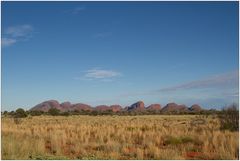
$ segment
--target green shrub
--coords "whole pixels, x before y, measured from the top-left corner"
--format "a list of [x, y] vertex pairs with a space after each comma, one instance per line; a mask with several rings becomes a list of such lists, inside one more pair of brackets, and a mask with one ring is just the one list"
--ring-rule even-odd
[[16, 118], [23, 118], [27, 117], [27, 113], [23, 110], [25, 109], [19, 108], [18, 108], [15, 113], [14, 116]]
[[4, 115], [8, 115], [8, 111], [4, 111], [3, 114]]
[[65, 156], [61, 156], [47, 155], [32, 155], [34, 156], [30, 155], [29, 158], [29, 159], [34, 160], [67, 160], [71, 159]]
[[164, 139], [164, 140], [163, 144], [166, 145], [175, 145], [182, 144], [191, 143], [195, 145], [199, 145], [201, 144], [199, 140], [193, 139], [192, 137], [188, 136], [172, 137], [174, 136], [166, 136]]
[[39, 116], [43, 114], [45, 112], [41, 111], [29, 111], [29, 114], [32, 116]]
[[95, 111], [95, 110], [91, 112], [90, 115], [96, 116], [99, 115], [99, 111]]
[[14, 117], [15, 113], [16, 112], [12, 111], [8, 113], [11, 117]]
[[177, 145], [182, 143], [182, 140], [179, 138], [171, 136], [167, 136], [164, 140], [164, 145]]
[[69, 116], [71, 114], [68, 112], [64, 112], [60, 115], [65, 116]]
[[93, 154], [89, 154], [89, 155], [81, 157], [82, 160], [95, 160], [100, 159], [98, 157]]
[[220, 130], [224, 130], [237, 131], [239, 130], [239, 112], [237, 108], [237, 105], [235, 104], [233, 104], [229, 106], [225, 108], [224, 108], [218, 116], [218, 117], [220, 121]]
[[60, 110], [55, 108], [50, 108], [48, 112], [50, 115], [55, 116], [59, 115], [60, 114]]
[[194, 139], [188, 136], [185, 136], [180, 138], [182, 143], [187, 143], [194, 142]]

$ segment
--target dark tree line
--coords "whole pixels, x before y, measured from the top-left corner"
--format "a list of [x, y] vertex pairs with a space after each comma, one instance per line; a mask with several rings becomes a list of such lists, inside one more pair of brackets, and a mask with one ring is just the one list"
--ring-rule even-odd
[[239, 131], [239, 112], [236, 104], [233, 104], [227, 107], [222, 109], [222, 110], [218, 116], [218, 117], [220, 121], [220, 129], [222, 130]]
[[42, 115], [59, 116], [83, 115], [97, 116], [102, 115], [111, 115], [126, 116], [147, 115], [176, 115], [187, 115], [185, 114], [194, 115], [203, 115], [208, 116], [213, 115], [217, 116], [220, 122], [220, 129], [223, 130], [238, 131], [239, 129], [239, 113], [238, 106], [237, 104], [233, 104], [231, 105], [226, 107], [221, 110], [203, 110], [199, 112], [166, 112], [162, 113], [161, 111], [157, 110], [132, 111], [121, 111], [113, 112], [112, 110], [100, 111], [93, 110], [93, 111], [78, 110], [61, 112], [60, 110], [55, 108], [51, 108], [48, 112], [38, 111], [25, 111], [24, 109], [20, 108], [19, 107], [16, 111], [12, 111], [10, 112], [6, 111], [2, 112], [2, 116], [5, 117], [10, 117], [14, 118], [18, 123], [18, 118], [24, 118], [28, 116], [38, 116]]

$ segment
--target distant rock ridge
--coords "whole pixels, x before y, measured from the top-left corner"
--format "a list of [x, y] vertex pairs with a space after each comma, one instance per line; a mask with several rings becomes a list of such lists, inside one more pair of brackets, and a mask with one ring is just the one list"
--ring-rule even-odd
[[145, 109], [150, 110], [161, 110], [161, 105], [159, 104], [152, 104], [150, 105]]
[[72, 107], [72, 110], [76, 110], [81, 111], [81, 110], [88, 111], [92, 111], [92, 107], [89, 105], [81, 103], [76, 103], [78, 104], [74, 104], [69, 108], [71, 109]]
[[169, 103], [161, 109], [161, 112], [164, 112], [162, 113], [167, 112], [199, 112], [203, 110], [199, 105], [195, 104], [190, 107], [188, 107], [185, 105], [179, 105], [175, 103]]
[[189, 109], [191, 111], [198, 112], [202, 110], [202, 108], [197, 104], [192, 105]]
[[119, 105], [112, 105], [111, 104], [110, 109], [112, 109], [113, 112], [117, 112], [123, 110], [121, 106]]
[[135, 103], [128, 107], [127, 108], [128, 112], [130, 110], [144, 110], [145, 109], [145, 105], [143, 101], [139, 101]]
[[62, 106], [60, 106], [59, 102], [55, 100], [47, 100], [49, 101], [45, 101], [33, 107], [31, 110], [43, 111], [46, 112], [51, 108], [55, 108], [61, 110], [62, 108]]
[[64, 111], [70, 109], [72, 105], [71, 104], [70, 102], [64, 102], [60, 104], [60, 105]]
[[152, 104], [146, 107], [143, 101], [139, 101], [131, 105], [124, 108], [122, 106], [118, 105], [109, 105], [111, 106], [103, 105], [99, 105], [95, 107], [93, 107], [89, 105], [81, 103], [72, 104], [69, 102], [64, 102], [60, 104], [58, 101], [54, 100], [48, 100], [36, 105], [29, 110], [36, 111], [42, 111], [47, 112], [50, 108], [54, 108], [58, 109], [62, 112], [73, 111], [77, 110], [78, 111], [111, 111], [115, 112], [124, 111], [142, 111], [146, 110], [153, 111], [151, 110], [157, 111], [161, 111], [162, 113], [175, 112], [198, 112], [202, 110], [202, 109], [199, 105], [195, 104], [190, 107], [188, 107], [185, 105], [179, 105], [175, 103], [169, 103], [162, 108], [160, 104]]

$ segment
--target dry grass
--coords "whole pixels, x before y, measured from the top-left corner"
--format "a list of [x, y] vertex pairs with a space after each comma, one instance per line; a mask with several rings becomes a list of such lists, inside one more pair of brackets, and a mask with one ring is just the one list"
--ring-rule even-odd
[[55, 117], [45, 116], [28, 117], [22, 120], [18, 125], [10, 118], [2, 118], [2, 159], [160, 159], [238, 159], [238, 148], [239, 150], [238, 132], [223, 131], [219, 131], [219, 121], [210, 117], [203, 121], [195, 116], [169, 116], [156, 115], [152, 116], [72, 116], [68, 117], [60, 116]]

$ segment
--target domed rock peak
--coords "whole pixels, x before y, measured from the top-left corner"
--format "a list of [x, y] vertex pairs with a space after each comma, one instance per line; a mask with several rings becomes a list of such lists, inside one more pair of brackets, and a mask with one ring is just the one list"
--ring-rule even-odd
[[145, 109], [145, 105], [143, 101], [139, 101], [133, 104], [129, 107], [128, 106], [128, 110], [144, 110]]
[[191, 111], [198, 112], [202, 110], [201, 106], [197, 105], [199, 104], [195, 104], [193, 105], [188, 109]]
[[147, 109], [150, 110], [160, 110], [161, 109], [161, 105], [159, 104], [152, 104], [148, 106]]

